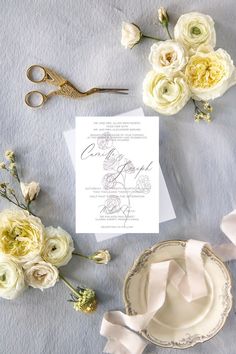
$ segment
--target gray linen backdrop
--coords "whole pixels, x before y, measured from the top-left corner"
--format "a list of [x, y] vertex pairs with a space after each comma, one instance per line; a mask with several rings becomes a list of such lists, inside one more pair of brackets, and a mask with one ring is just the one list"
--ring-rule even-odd
[[[159, 235], [126, 235], [97, 245], [94, 235], [75, 235], [75, 179], [74, 172], [63, 137], [62, 132], [74, 127], [74, 116], [79, 115], [114, 115], [142, 106], [142, 81], [150, 66], [147, 58], [152, 41], [144, 41], [132, 50], [125, 50], [120, 44], [120, 29], [122, 20], [134, 21], [148, 34], [164, 36], [163, 29], [155, 24], [157, 9], [162, 5], [167, 7], [174, 23], [182, 13], [193, 11], [208, 13], [216, 20], [217, 46], [225, 48], [236, 61], [236, 28], [235, 19], [236, 3], [232, 0], [164, 1], [149, 0], [0, 0], [1, 29], [0, 34], [0, 108], [1, 112], [0, 127], [0, 156], [9, 147], [17, 152], [22, 167], [21, 174], [24, 181], [37, 180], [41, 183], [42, 191], [35, 210], [46, 225], [60, 225], [73, 235], [77, 249], [89, 253], [98, 248], [109, 248], [114, 260], [107, 266], [98, 266], [76, 258], [62, 271], [76, 283], [76, 279], [97, 290], [99, 305], [96, 314], [89, 316], [78, 314], [67, 301], [69, 293], [62, 283], [44, 292], [31, 289], [14, 301], [0, 300], [0, 352], [4, 354], [96, 354], [101, 353], [106, 341], [99, 334], [100, 325], [104, 311], [111, 309], [123, 309], [122, 290], [125, 275], [134, 260], [142, 250], [161, 240], [193, 237], [216, 244], [227, 241], [219, 227], [222, 216], [236, 207], [236, 128], [235, 103], [236, 87], [232, 89], [214, 103], [214, 121], [209, 125], [204, 123], [196, 124], [193, 120], [193, 107], [190, 102], [180, 113], [173, 117], [160, 117], [160, 161], [177, 216], [176, 220], [161, 225]], [[62, 98], [52, 98], [41, 110], [30, 110], [24, 103], [24, 95], [28, 90], [49, 88], [35, 85], [26, 80], [26, 69], [33, 64], [42, 64], [53, 68], [83, 89], [95, 86], [115, 86], [128, 87], [131, 93], [126, 97], [111, 95], [99, 95], [78, 101]], [[213, 339], [185, 351], [186, 354], [236, 354], [235, 343], [236, 320], [233, 308], [223, 330]], [[164, 349], [149, 345], [144, 353], [175, 354], [180, 350]], [[236, 275], [236, 262], [229, 265], [232, 273]], [[145, 115], [154, 115], [153, 111], [145, 107]], [[5, 208], [9, 205], [0, 199], [0, 207]], [[1, 180], [5, 179], [1, 172]]]

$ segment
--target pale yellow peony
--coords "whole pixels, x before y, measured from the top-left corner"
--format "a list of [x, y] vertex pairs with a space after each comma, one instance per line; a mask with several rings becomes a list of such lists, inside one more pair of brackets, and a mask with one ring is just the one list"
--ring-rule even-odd
[[40, 254], [43, 245], [44, 239], [44, 227], [40, 219], [31, 215], [27, 212], [22, 210], [5, 210], [0, 213], [0, 253], [11, 256], [15, 261], [15, 262], [22, 263], [28, 262]]
[[232, 60], [228, 53], [224, 49], [219, 49], [215, 51], [211, 47], [207, 47], [202, 46], [198, 50], [195, 55], [191, 57], [186, 67], [185, 74], [194, 99], [207, 101], [222, 96], [230, 87], [236, 83], [236, 71]]

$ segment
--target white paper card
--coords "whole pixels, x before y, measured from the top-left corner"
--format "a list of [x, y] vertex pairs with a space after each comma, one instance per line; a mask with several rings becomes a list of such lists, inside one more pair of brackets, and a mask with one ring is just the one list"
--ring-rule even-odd
[[[172, 203], [169, 194], [160, 166], [159, 167], [159, 194], [160, 198], [159, 205], [160, 205], [159, 212], [159, 223], [174, 219], [176, 217]], [[76, 160], [75, 155], [76, 138], [75, 129], [72, 129], [64, 132], [64, 136], [68, 149], [74, 168], [75, 168], [75, 164]], [[122, 233], [97, 233], [95, 234], [97, 241], [101, 241], [113, 238], [122, 235]], [[121, 114], [124, 116], [144, 116], [143, 108], [139, 108], [132, 111]]]
[[157, 117], [124, 116], [110, 117], [76, 117], [76, 124], [76, 233], [159, 233], [159, 123]]

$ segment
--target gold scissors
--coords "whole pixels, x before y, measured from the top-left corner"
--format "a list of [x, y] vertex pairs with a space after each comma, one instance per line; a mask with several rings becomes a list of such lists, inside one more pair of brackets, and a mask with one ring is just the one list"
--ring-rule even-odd
[[[128, 94], [128, 89], [110, 88], [96, 88], [96, 87], [84, 92], [79, 91], [74, 85], [51, 69], [44, 67], [40, 65], [33, 65], [27, 69], [27, 78], [34, 83], [40, 83], [45, 82], [54, 86], [58, 86], [58, 90], [52, 91], [47, 94], [45, 94], [39, 91], [32, 91], [26, 94], [25, 98], [25, 102], [29, 107], [34, 108], [38, 108], [42, 106], [50, 97], [55, 96], [64, 96], [69, 97], [75, 99], [79, 99], [86, 96], [96, 93], [105, 93]], [[39, 79], [33, 78], [33, 72], [35, 69], [40, 70], [43, 76]], [[35, 98], [39, 101], [35, 103], [33, 102]]]

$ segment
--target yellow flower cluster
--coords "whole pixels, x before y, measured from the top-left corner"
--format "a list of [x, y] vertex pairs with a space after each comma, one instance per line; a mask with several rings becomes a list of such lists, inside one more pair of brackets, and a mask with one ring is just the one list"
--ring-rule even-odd
[[[216, 33], [213, 19], [209, 16], [198, 12], [191, 12], [180, 16], [174, 28], [174, 36], [169, 33], [169, 16], [164, 8], [158, 9], [158, 20], [165, 29], [170, 39], [164, 40], [147, 36], [142, 33], [142, 38], [156, 39], [158, 41], [152, 45], [149, 57], [149, 61], [152, 66], [152, 70], [147, 73], [143, 83], [143, 102], [156, 111], [164, 115], [173, 115], [178, 113], [187, 103], [191, 97], [195, 107], [195, 121], [205, 120], [210, 123], [212, 107], [208, 101], [212, 100], [223, 95], [230, 87], [236, 84], [236, 69], [230, 55], [223, 49], [214, 49], [216, 45]], [[137, 44], [141, 37], [137, 40], [135, 35], [130, 30], [131, 36], [126, 36], [131, 42], [131, 38]], [[133, 27], [133, 24], [126, 24], [127, 27]], [[132, 41], [132, 46], [125, 46], [130, 48], [134, 46]], [[136, 32], [139, 27], [135, 25]]]
[[0, 296], [8, 299], [12, 299], [18, 296], [23, 291], [26, 286], [30, 286], [42, 290], [54, 286], [59, 277], [59, 273], [57, 268], [68, 263], [71, 259], [74, 248], [72, 238], [67, 232], [60, 228], [45, 228], [39, 218], [29, 214], [29, 211], [17, 210], [5, 210], [0, 213]]

